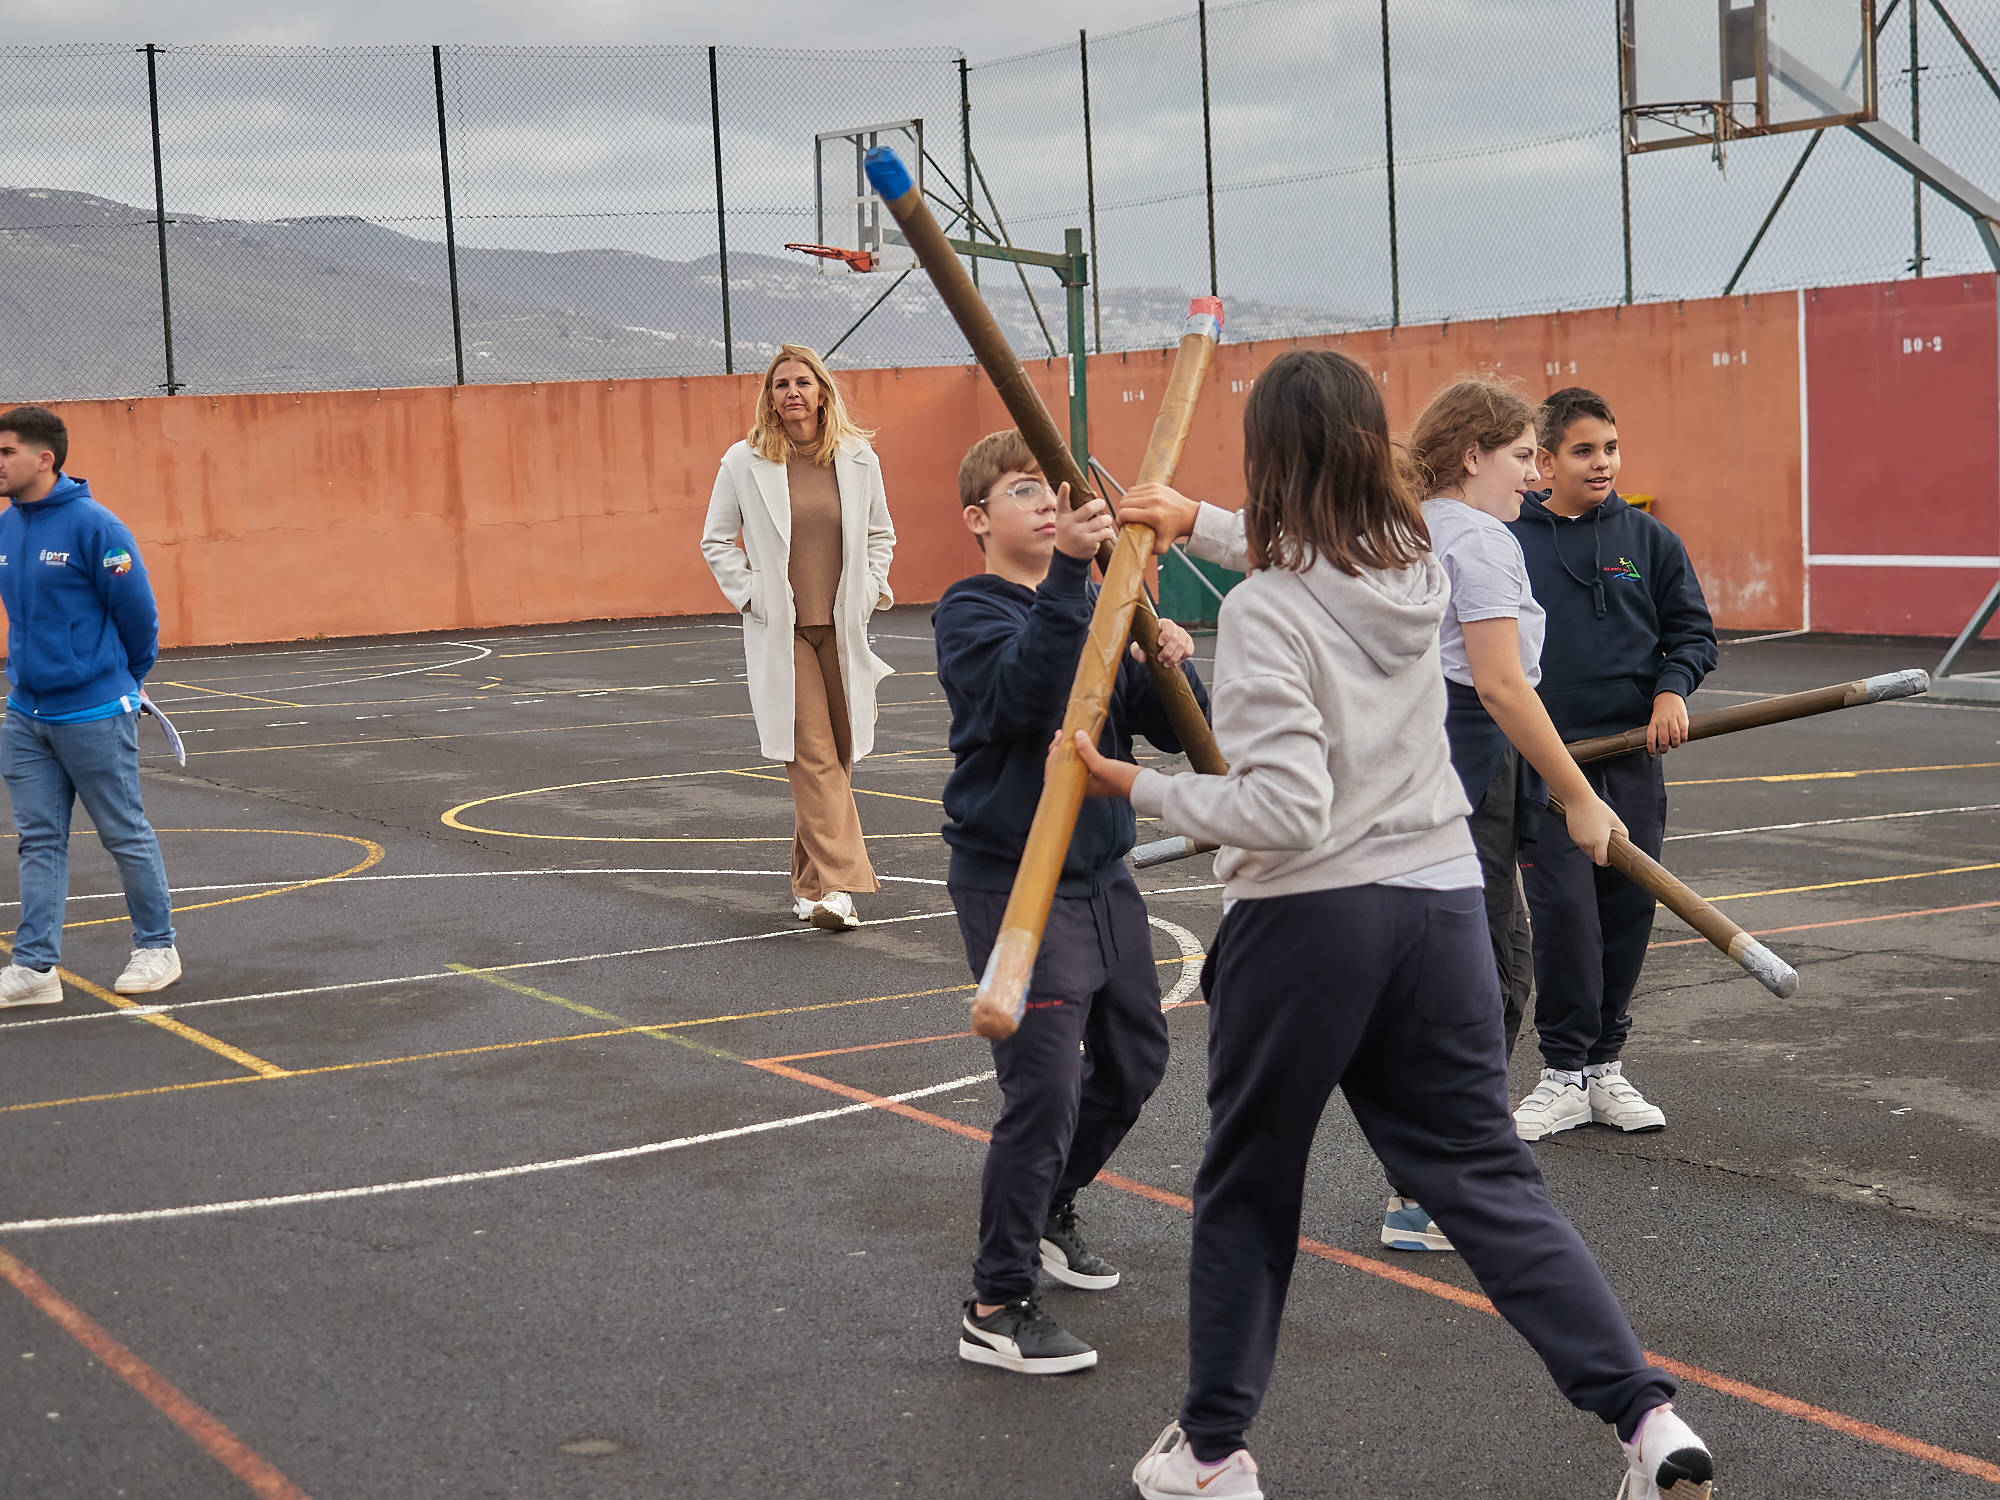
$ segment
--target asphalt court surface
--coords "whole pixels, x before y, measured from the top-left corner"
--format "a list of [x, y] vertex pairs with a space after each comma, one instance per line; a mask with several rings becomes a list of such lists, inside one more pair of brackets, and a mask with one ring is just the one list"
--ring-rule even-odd
[[[1093, 1238], [1127, 1273], [1114, 1293], [1047, 1292], [1050, 1308], [1103, 1351], [1095, 1372], [1035, 1382], [961, 1364], [953, 1350], [975, 1227], [981, 1132], [998, 1109], [985, 1045], [965, 1035], [969, 977], [946, 895], [937, 798], [950, 763], [924, 610], [878, 616], [875, 648], [896, 667], [857, 787], [882, 888], [847, 935], [804, 929], [788, 915], [789, 798], [782, 771], [757, 755], [735, 627], [681, 620], [169, 654], [152, 686], [188, 737], [185, 771], [142, 726], [148, 808], [162, 831], [188, 977], [129, 1015], [107, 997], [130, 940], [112, 866], [88, 834], [73, 844], [64, 1006], [0, 1019], [0, 1447], [6, 1497], [772, 1496], [1111, 1497], [1177, 1402], [1185, 1370], [1186, 1195], [1202, 1148], [1205, 1015], [1192, 979], [1220, 908], [1206, 858], [1145, 874], [1163, 990], [1177, 996], [1169, 1077], [1083, 1209]], [[1670, 866], [1800, 969], [1800, 994], [1779, 1002], [1662, 913], [1626, 1062], [1671, 1125], [1651, 1137], [1580, 1129], [1536, 1148], [1555, 1195], [1601, 1259], [1649, 1351], [1683, 1370], [1682, 1407], [1717, 1450], [1724, 1496], [1992, 1494], [2000, 1480], [2000, 1026], [2000, 711], [1918, 704], [1871, 707], [1689, 746], [1670, 757]], [[1398, 1256], [1379, 1247], [1380, 1175], [1342, 1105], [1323, 1124], [1277, 1378], [1252, 1438], [1271, 1496], [1612, 1495], [1621, 1466], [1609, 1433], [1559, 1400], [1526, 1346], [1486, 1312], [1455, 1256]], [[1934, 644], [1790, 638], [1729, 646], [1697, 709], [1933, 661]], [[1531, 1042], [1514, 1059], [1520, 1092], [1538, 1066]]]

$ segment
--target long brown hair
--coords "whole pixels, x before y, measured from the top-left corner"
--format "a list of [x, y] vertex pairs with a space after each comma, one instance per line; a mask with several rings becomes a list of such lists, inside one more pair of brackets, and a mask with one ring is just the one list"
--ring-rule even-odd
[[[854, 424], [847, 411], [839, 388], [818, 354], [807, 346], [784, 343], [768, 365], [756, 399], [754, 421], [747, 440], [753, 451], [770, 462], [782, 464], [795, 454], [822, 468], [830, 466], [842, 443], [850, 437], [866, 442], [875, 434]], [[802, 448], [792, 447], [771, 395], [776, 369], [785, 362], [803, 363], [823, 391], [816, 437], [810, 445]]]
[[1409, 437], [1405, 454], [1406, 478], [1421, 496], [1434, 496], [1459, 487], [1467, 477], [1463, 461], [1469, 448], [1489, 453], [1520, 437], [1535, 425], [1535, 410], [1507, 384], [1490, 376], [1463, 375], [1439, 390], [1425, 407]]
[[1246, 528], [1250, 550], [1258, 565], [1301, 571], [1319, 559], [1352, 576], [1365, 568], [1392, 570], [1416, 565], [1430, 548], [1427, 527], [1394, 462], [1383, 401], [1374, 379], [1354, 360], [1330, 350], [1291, 351], [1274, 360], [1256, 380], [1245, 410]]

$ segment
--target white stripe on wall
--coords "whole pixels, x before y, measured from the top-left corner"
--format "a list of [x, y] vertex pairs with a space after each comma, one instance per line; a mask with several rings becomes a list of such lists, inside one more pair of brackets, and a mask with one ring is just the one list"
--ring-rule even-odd
[[1987, 569], [2000, 568], [2000, 556], [1948, 555], [1809, 554], [1807, 560], [1811, 566], [1858, 567], [1944, 568]]

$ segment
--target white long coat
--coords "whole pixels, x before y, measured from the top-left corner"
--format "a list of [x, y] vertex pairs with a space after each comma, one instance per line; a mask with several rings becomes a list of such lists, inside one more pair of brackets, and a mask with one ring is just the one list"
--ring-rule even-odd
[[[725, 597], [742, 614], [748, 684], [762, 755], [779, 762], [793, 761], [796, 708], [794, 654], [795, 607], [788, 577], [791, 513], [787, 468], [759, 457], [746, 441], [739, 441], [724, 455], [708, 508], [701, 545], [705, 558]], [[869, 650], [866, 626], [879, 601], [891, 598], [888, 576], [895, 541], [877, 456], [866, 442], [850, 438], [837, 453], [834, 464], [841, 509], [842, 567], [833, 608], [835, 636], [849, 718], [853, 759], [859, 760], [873, 748], [877, 684], [893, 670]]]

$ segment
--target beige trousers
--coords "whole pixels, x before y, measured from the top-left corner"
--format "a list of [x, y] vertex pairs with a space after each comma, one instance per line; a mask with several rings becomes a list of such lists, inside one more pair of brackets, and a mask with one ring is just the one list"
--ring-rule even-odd
[[792, 860], [793, 895], [817, 900], [832, 892], [869, 893], [879, 888], [866, 848], [851, 785], [851, 735], [833, 626], [796, 627], [794, 634], [795, 693], [795, 759], [785, 765], [795, 804], [795, 830]]

